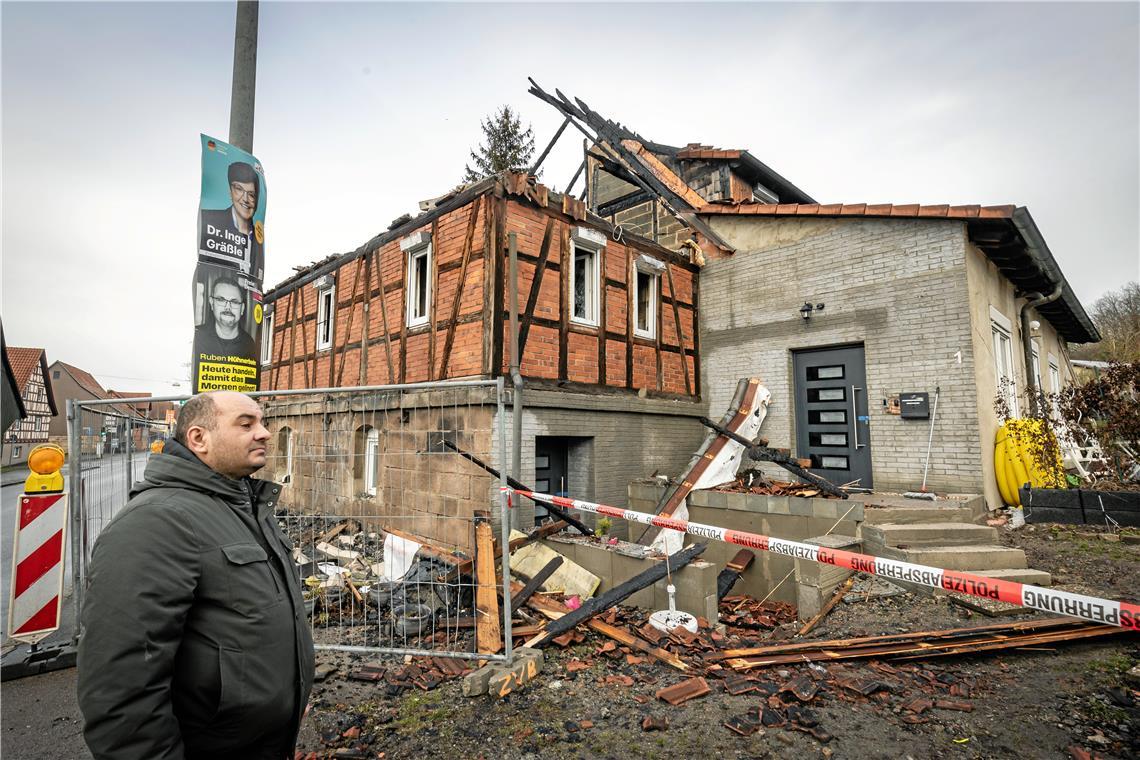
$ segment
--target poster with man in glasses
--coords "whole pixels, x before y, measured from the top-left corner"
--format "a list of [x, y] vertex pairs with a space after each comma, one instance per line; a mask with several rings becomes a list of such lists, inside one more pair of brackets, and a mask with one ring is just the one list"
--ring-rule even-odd
[[255, 391], [258, 386], [260, 333], [262, 320], [262, 282], [264, 262], [265, 183], [261, 165], [255, 157], [222, 141], [202, 135], [202, 185], [199, 215], [199, 252], [194, 284], [195, 331], [192, 360], [195, 393], [217, 390]]

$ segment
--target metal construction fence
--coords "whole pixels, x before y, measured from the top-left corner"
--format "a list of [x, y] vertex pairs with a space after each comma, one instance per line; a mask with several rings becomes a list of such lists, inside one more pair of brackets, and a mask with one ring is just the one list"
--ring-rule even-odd
[[[492, 535], [506, 547], [511, 526], [503, 488], [511, 474], [503, 379], [494, 380], [250, 393], [262, 407], [270, 435], [267, 466], [255, 475], [283, 486], [275, 511], [279, 525], [290, 540], [317, 648], [379, 654], [403, 654], [510, 660], [512, 644], [508, 553], [500, 556], [501, 587], [495, 577], [493, 560], [477, 564], [480, 552], [492, 552]], [[93, 547], [100, 533], [126, 503], [132, 485], [142, 480], [147, 462], [172, 433], [165, 424], [122, 414], [123, 451], [97, 456], [82, 449], [80, 425], [69, 425], [69, 474], [73, 505], [71, 542], [77, 621]], [[68, 402], [69, 423], [91, 413], [112, 416], [131, 399]], [[476, 603], [501, 592], [501, 620], [488, 627], [486, 606]], [[489, 654], [487, 630], [497, 631], [497, 653]], [[497, 470], [497, 477], [470, 461], [472, 457]], [[186, 396], [147, 400], [184, 401]]]

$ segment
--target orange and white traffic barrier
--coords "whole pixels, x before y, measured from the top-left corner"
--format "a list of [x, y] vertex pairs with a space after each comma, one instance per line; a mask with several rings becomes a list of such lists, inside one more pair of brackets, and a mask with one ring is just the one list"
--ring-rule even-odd
[[1140, 630], [1140, 605], [1078, 594], [1026, 584], [813, 545], [754, 533], [731, 530], [674, 518], [661, 517], [611, 506], [517, 489], [506, 489], [535, 501], [659, 527], [758, 550], [771, 552], [907, 582], [1001, 601], [1025, 607], [1133, 630]]
[[19, 509], [13, 551], [12, 597], [9, 607], [8, 631], [12, 638], [30, 643], [37, 642], [59, 628], [61, 608], [67, 514], [67, 499], [64, 493], [48, 494], [22, 494], [19, 498]]

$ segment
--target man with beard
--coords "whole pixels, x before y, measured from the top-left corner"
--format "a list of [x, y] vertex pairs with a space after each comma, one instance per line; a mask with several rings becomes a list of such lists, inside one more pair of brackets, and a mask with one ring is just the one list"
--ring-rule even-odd
[[132, 486], [129, 501], [98, 536], [89, 566], [78, 658], [78, 700], [85, 719], [84, 736], [95, 760], [288, 760], [294, 757], [294, 746], [313, 681], [313, 644], [290, 542], [279, 528], [275, 513], [281, 485], [249, 477], [266, 465], [269, 436], [258, 404], [244, 393], [220, 392], [196, 395], [180, 409], [173, 439], [148, 462], [143, 478]]
[[239, 356], [252, 357], [255, 346], [252, 338], [242, 327], [247, 296], [233, 277], [225, 275], [215, 280], [212, 286], [209, 301], [212, 318], [196, 329], [195, 342], [195, 351], [199, 354], [212, 354], [220, 356]]
[[237, 265], [242, 271], [259, 282], [263, 276], [264, 254], [263, 250], [264, 232], [261, 223], [252, 220], [259, 203], [259, 178], [253, 167], [248, 163], [234, 162], [227, 168], [231, 206], [225, 209], [200, 211], [200, 255]]

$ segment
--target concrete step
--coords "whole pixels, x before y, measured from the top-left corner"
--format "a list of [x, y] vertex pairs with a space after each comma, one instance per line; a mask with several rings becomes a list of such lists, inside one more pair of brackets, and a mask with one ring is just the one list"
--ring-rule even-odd
[[926, 546], [903, 549], [887, 546], [881, 548], [876, 546], [867, 547], [869, 552], [877, 555], [945, 569], [960, 570], [986, 570], [1019, 569], [1027, 568], [1027, 561], [1023, 550], [1019, 549], [988, 545], [971, 545], [967, 546]]
[[1028, 568], [1009, 568], [1005, 569], [983, 570], [967, 570], [963, 571], [996, 579], [1013, 582], [1025, 583], [1040, 586], [1051, 586], [1051, 574], [1047, 572]]
[[862, 537], [866, 545], [877, 544], [884, 546], [900, 547], [984, 545], [997, 543], [998, 534], [995, 528], [966, 522], [929, 522], [931, 523], [861, 525]]
[[951, 503], [927, 503], [916, 501], [912, 504], [902, 505], [885, 505], [877, 506], [869, 504], [865, 505], [865, 524], [913, 524], [951, 522], [973, 523], [978, 518], [971, 506], [955, 502]]

